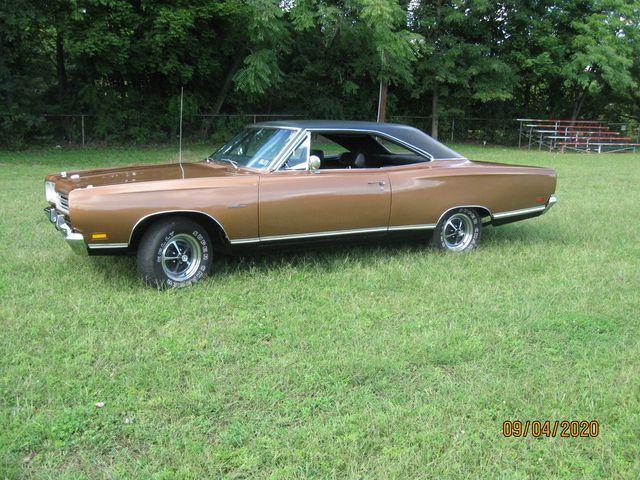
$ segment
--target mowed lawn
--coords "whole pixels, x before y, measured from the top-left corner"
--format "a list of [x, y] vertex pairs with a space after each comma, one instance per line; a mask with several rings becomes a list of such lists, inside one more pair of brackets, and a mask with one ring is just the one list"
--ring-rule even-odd
[[[175, 479], [226, 478], [492, 478], [639, 478], [640, 461], [640, 155], [567, 155], [464, 146], [457, 149], [475, 159], [549, 166], [558, 169], [558, 204], [546, 216], [485, 231], [481, 248], [468, 255], [441, 254], [416, 241], [398, 245], [356, 246], [216, 260], [214, 275], [195, 288], [159, 292], [143, 285], [136, 277], [134, 258], [76, 257], [43, 215], [43, 175], [68, 169], [169, 161], [178, 158], [174, 149], [64, 150], [0, 153], [1, 254], [0, 269], [0, 478], [133, 478]], [[598, 420], [601, 432], [597, 438], [503, 438], [502, 421], [513, 420]], [[187, 159], [201, 158], [208, 148], [189, 149]]]

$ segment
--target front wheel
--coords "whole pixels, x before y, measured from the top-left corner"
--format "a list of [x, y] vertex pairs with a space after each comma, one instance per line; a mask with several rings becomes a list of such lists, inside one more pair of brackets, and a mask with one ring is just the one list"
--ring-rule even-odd
[[438, 249], [456, 252], [468, 251], [476, 248], [480, 241], [482, 230], [482, 220], [476, 211], [470, 208], [458, 208], [447, 213], [439, 222], [433, 234], [432, 243]]
[[210, 237], [201, 225], [187, 218], [179, 217], [172, 217], [155, 222], [145, 233], [141, 239], [137, 257], [138, 271], [143, 280], [149, 285], [160, 287], [179, 287], [191, 285], [204, 277], [210, 269], [212, 260], [212, 247]]

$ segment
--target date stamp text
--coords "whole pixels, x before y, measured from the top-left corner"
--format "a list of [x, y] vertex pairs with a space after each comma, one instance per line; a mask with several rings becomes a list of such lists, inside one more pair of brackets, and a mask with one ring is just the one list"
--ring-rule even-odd
[[538, 438], [538, 437], [589, 438], [598, 437], [600, 429], [599, 422], [595, 420], [588, 421], [584, 420], [528, 420], [524, 421], [518, 420], [508, 420], [503, 422], [502, 427], [502, 434], [506, 437], [525, 437], [530, 436]]

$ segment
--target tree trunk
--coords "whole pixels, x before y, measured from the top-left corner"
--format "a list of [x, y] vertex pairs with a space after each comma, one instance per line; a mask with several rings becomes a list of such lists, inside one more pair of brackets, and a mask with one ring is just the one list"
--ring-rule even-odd
[[63, 34], [59, 27], [56, 30], [56, 38], [55, 42], [56, 46], [56, 70], [58, 82], [60, 104], [62, 102], [66, 95], [68, 84], [65, 62], [64, 41]]
[[218, 93], [212, 111], [213, 114], [219, 114], [222, 106], [227, 96], [232, 83], [232, 80], [244, 59], [244, 53], [236, 56], [226, 75], [223, 83], [221, 88]]
[[577, 120], [577, 118], [583, 105], [585, 99], [587, 95], [588, 89], [584, 88], [581, 93], [578, 99], [574, 104], [571, 119], [573, 121]]
[[432, 116], [431, 135], [434, 139], [438, 140], [438, 124], [439, 120], [438, 113], [438, 91], [437, 86], [433, 88], [432, 97]]
[[381, 80], [380, 82], [379, 101], [377, 118], [377, 122], [381, 123], [385, 122], [386, 118], [386, 111], [387, 95], [388, 85]]
[[[13, 104], [13, 89], [9, 88], [10, 89], [6, 89], [5, 100], [6, 107], [6, 111], [9, 112]], [[0, 31], [0, 51], [4, 52], [5, 50], [4, 33]], [[20, 59], [18, 59], [18, 62], [15, 62], [14, 65], [19, 64]]]
[[[438, 124], [439, 120], [438, 113], [438, 102], [439, 98], [438, 86], [437, 81], [434, 85], [432, 92], [432, 109], [431, 113], [432, 119], [431, 131], [431, 135], [434, 139], [438, 140]], [[442, 1], [438, 0], [436, 4], [436, 24], [437, 26], [441, 25], [441, 19]], [[436, 27], [435, 34], [436, 38], [440, 35], [439, 28], [440, 27]]]

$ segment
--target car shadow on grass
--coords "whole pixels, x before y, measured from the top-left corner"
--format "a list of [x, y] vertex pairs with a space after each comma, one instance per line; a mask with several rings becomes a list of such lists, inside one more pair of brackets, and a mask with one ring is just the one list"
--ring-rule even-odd
[[[438, 251], [430, 245], [430, 235], [426, 238], [381, 239], [375, 242], [368, 241], [320, 244], [283, 248], [270, 248], [263, 251], [249, 251], [230, 256], [224, 256], [216, 261], [211, 276], [215, 277], [255, 270], [262, 272], [280, 268], [298, 268], [312, 265], [325, 273], [339, 270], [344, 268], [345, 263], [368, 262], [381, 258], [391, 260], [414, 255], [447, 255], [451, 253]], [[483, 233], [483, 237], [478, 254], [485, 249], [500, 249], [524, 245], [539, 246], [563, 245], [565, 241], [550, 229], [537, 229], [533, 227], [501, 227], [500, 229], [486, 228]]]
[[221, 257], [214, 266], [215, 275], [222, 275], [251, 270], [267, 271], [284, 267], [297, 268], [308, 266], [312, 264], [316, 268], [320, 267], [324, 273], [344, 268], [345, 263], [355, 263], [381, 257], [389, 259], [412, 253], [417, 254], [429, 249], [429, 245], [424, 239], [418, 240], [414, 240], [366, 242], [350, 242], [327, 244], [311, 244], [304, 246], [271, 247], [267, 249], [256, 251], [248, 251], [232, 255]]
[[[225, 276], [241, 274], [249, 272], [259, 272], [263, 273], [284, 268], [303, 268], [311, 265], [315, 268], [327, 273], [344, 268], [345, 263], [356, 263], [382, 257], [388, 259], [408, 254], [418, 254], [427, 250], [434, 251], [425, 239], [404, 239], [400, 241], [379, 241], [374, 243], [370, 241], [316, 244], [242, 251], [231, 255], [218, 255], [214, 257], [210, 278], [224, 278]], [[136, 256], [96, 256], [88, 258], [88, 267], [116, 287], [119, 283], [125, 289], [145, 285], [137, 277]]]
[[[216, 279], [231, 275], [241, 274], [253, 271], [263, 273], [284, 268], [303, 268], [312, 266], [324, 273], [328, 273], [344, 269], [345, 264], [369, 263], [383, 257], [389, 261], [403, 257], [418, 255], [446, 255], [446, 252], [441, 252], [430, 246], [430, 237], [412, 238], [379, 239], [375, 241], [350, 241], [327, 243], [317, 243], [293, 246], [272, 247], [262, 250], [247, 250], [231, 255], [220, 255], [215, 258], [210, 277]], [[527, 245], [535, 246], [546, 245], [562, 245], [566, 243], [558, 232], [552, 229], [526, 225], [519, 225], [496, 228], [486, 228], [483, 232], [483, 238], [478, 254], [485, 249], [499, 249]], [[123, 287], [130, 288], [136, 285], [145, 286], [137, 277], [135, 256], [90, 257], [89, 264], [92, 269], [109, 280], [117, 280]]]

